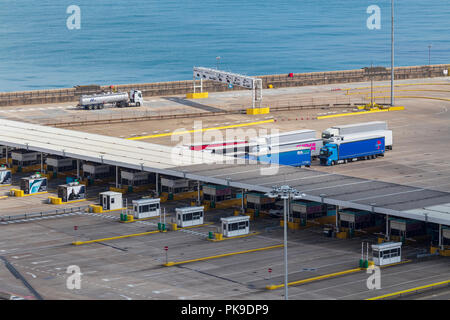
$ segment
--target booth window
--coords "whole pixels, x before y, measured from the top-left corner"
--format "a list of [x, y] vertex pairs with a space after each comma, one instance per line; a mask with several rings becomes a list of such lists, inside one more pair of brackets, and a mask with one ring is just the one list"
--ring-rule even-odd
[[144, 212], [157, 211], [155, 210], [159, 209], [159, 204], [157, 203], [154, 204], [144, 205], [139, 208], [139, 212], [141, 213]]
[[239, 228], [239, 230], [247, 228], [246, 227], [248, 222], [246, 221], [241, 221], [243, 222], [239, 222], [238, 230]]
[[188, 213], [188, 214], [183, 215], [183, 221], [191, 221], [193, 217], [192, 213]]
[[201, 218], [202, 214], [201, 212], [196, 212], [192, 214], [192, 218], [193, 220], [197, 220]]
[[373, 250], [373, 258], [379, 258], [379, 254], [380, 254], [378, 250]]
[[229, 231], [234, 231], [238, 230], [238, 223], [233, 223], [229, 224]]

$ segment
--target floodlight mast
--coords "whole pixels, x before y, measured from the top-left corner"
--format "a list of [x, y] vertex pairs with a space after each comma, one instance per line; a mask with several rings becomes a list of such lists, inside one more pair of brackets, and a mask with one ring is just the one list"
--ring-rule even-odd
[[287, 185], [284, 185], [280, 187], [273, 186], [271, 191], [265, 194], [267, 196], [271, 198], [275, 198], [279, 197], [283, 199], [284, 205], [283, 215], [284, 223], [284, 259], [285, 271], [284, 278], [285, 296], [285, 300], [288, 300], [288, 270], [287, 247], [287, 201], [290, 199], [297, 199], [301, 198], [306, 195], [300, 192], [293, 188]]

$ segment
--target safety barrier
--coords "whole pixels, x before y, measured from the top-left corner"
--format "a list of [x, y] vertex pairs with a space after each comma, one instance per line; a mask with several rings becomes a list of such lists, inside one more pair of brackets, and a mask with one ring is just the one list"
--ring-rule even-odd
[[87, 204], [86, 206], [73, 207], [69, 208], [58, 209], [50, 211], [40, 212], [29, 213], [17, 215], [4, 216], [0, 216], [0, 222], [7, 222], [21, 220], [25, 220], [35, 218], [39, 218], [52, 216], [56, 216], [64, 214], [84, 211], [88, 208]]

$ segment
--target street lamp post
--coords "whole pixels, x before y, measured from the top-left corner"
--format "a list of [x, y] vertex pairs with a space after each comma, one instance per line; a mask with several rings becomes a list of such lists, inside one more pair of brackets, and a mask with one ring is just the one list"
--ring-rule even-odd
[[219, 70], [219, 65], [221, 57], [219, 56], [217, 56], [216, 59], [216, 67], [217, 65], [216, 69]]
[[395, 105], [394, 104], [394, 0], [391, 0], [391, 106]]
[[431, 66], [431, 49], [432, 45], [430, 44], [428, 45], [429, 53], [429, 60], [428, 58], [429, 62], [429, 66]]
[[271, 198], [275, 198], [279, 197], [284, 200], [284, 213], [283, 217], [284, 221], [284, 257], [285, 271], [284, 278], [285, 296], [285, 300], [288, 300], [288, 270], [287, 247], [287, 203], [290, 198], [297, 199], [302, 198], [305, 194], [300, 194], [297, 190], [287, 185], [284, 185], [280, 187], [273, 187], [273, 190], [265, 194]]

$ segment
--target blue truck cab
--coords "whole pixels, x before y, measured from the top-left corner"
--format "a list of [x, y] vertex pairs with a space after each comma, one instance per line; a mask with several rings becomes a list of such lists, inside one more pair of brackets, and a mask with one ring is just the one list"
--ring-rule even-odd
[[384, 156], [385, 148], [385, 136], [377, 136], [375, 137], [367, 137], [359, 139], [345, 141], [341, 141], [334, 143], [328, 143], [321, 148], [319, 156], [321, 165], [330, 166], [341, 163], [346, 163], [349, 161], [360, 160], [373, 159], [379, 156]]

